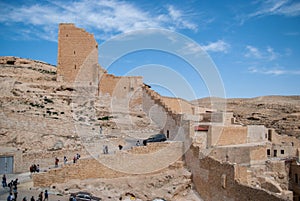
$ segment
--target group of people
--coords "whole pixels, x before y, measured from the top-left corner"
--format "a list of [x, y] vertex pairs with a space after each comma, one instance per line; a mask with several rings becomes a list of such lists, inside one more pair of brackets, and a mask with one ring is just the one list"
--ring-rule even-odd
[[[73, 158], [73, 163], [74, 163], [78, 162], [76, 161], [79, 160], [81, 156], [80, 155], [78, 152], [76, 155], [75, 153], [75, 156]], [[59, 163], [59, 161], [58, 157], [55, 157], [55, 167], [58, 167]], [[63, 159], [64, 164], [67, 164], [68, 159], [66, 158], [68, 157], [64, 156]]]
[[13, 201], [17, 200], [18, 192], [18, 190], [17, 190], [19, 182], [18, 183], [18, 178], [14, 179], [16, 180], [11, 180], [11, 182], [7, 183], [7, 179], [5, 173], [2, 178], [2, 182], [3, 188], [4, 188], [8, 187], [9, 189], [9, 194], [7, 198], [7, 201]]
[[74, 163], [78, 162], [76, 161], [79, 160], [81, 156], [80, 155], [78, 152], [73, 158], [73, 163]]
[[30, 166], [30, 173], [33, 173], [38, 172], [36, 173], [40, 172], [40, 169], [39, 164], [35, 165], [37, 164], [34, 164]]
[[[31, 197], [30, 201], [46, 201], [47, 200], [48, 201], [49, 199], [49, 195], [47, 190], [44, 191], [46, 192], [41, 191], [38, 196], [38, 198], [39, 199], [35, 200], [34, 196]], [[25, 196], [22, 201], [29, 201]]]
[[[7, 179], [5, 173], [2, 177], [2, 184], [3, 188], [9, 187], [9, 194], [7, 198], [7, 201], [16, 201], [18, 196], [18, 186], [19, 182], [17, 177], [15, 180], [11, 180], [11, 182], [7, 183]], [[49, 195], [47, 190], [44, 191], [46, 192], [43, 192], [41, 191], [38, 196], [38, 198], [39, 199], [35, 200], [34, 196], [31, 197], [30, 201], [47, 201], [49, 200]], [[23, 201], [29, 201], [25, 196], [22, 200]]]

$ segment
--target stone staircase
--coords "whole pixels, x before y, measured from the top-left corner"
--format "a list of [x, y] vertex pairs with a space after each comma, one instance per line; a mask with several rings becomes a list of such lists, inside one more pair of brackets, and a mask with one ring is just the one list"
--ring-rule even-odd
[[169, 116], [171, 116], [177, 123], [179, 122], [175, 120], [178, 118], [178, 114], [174, 111], [173, 112], [172, 108], [167, 105], [163, 99], [162, 99], [160, 94], [151, 89], [150, 88], [149, 86], [145, 85], [144, 84], [143, 89], [149, 96], [150, 96], [153, 101], [154, 99], [154, 103], [160, 105], [158, 106], [162, 106]]

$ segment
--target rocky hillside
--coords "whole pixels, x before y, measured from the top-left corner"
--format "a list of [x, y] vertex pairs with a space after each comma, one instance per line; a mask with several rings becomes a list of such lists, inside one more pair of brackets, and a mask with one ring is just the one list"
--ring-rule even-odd
[[[266, 96], [262, 97], [250, 98], [241, 99], [243, 98], [229, 99], [226, 100], [227, 105], [226, 110], [228, 111], [232, 111], [238, 122], [247, 125], [253, 124], [260, 125], [264, 125], [269, 128], [274, 128], [279, 134], [283, 134], [295, 136], [300, 139], [300, 96]], [[211, 98], [204, 98], [191, 102], [202, 106], [207, 107], [211, 107]], [[216, 101], [221, 101], [220, 99]]]
[[[42, 151], [69, 150], [81, 150], [85, 136], [99, 136], [100, 126], [102, 124], [103, 134], [110, 138], [121, 136], [125, 137], [129, 134], [133, 136], [138, 136], [142, 138], [157, 132], [155, 125], [152, 125], [150, 119], [142, 112], [120, 111], [114, 107], [114, 111], [110, 108], [111, 102], [110, 97], [89, 96], [80, 93], [80, 89], [70, 84], [56, 81], [56, 67], [42, 62], [12, 57], [0, 57], [0, 113], [1, 117], [0, 126], [0, 146], [5, 147], [15, 147], [21, 149], [25, 153], [33, 153]], [[133, 128], [137, 133], [132, 133]], [[146, 136], [139, 136], [142, 134]]]

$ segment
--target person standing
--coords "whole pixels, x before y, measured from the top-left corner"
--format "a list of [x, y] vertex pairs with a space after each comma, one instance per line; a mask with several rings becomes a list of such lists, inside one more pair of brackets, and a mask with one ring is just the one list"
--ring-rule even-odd
[[100, 125], [100, 136], [102, 133], [102, 125]]
[[59, 160], [56, 156], [55, 158], [55, 167], [58, 167], [58, 164]]
[[17, 186], [14, 186], [13, 190], [14, 200], [17, 200], [18, 193], [17, 188]]
[[68, 157], [64, 156], [64, 164], [68, 163], [67, 162], [67, 158]]
[[3, 188], [7, 187], [6, 175], [4, 174], [2, 178], [2, 182]]
[[32, 196], [30, 200], [31, 201], [35, 201], [34, 196]]

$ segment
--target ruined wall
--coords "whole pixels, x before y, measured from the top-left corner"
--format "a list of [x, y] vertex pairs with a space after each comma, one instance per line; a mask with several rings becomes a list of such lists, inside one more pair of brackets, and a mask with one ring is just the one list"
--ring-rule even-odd
[[296, 162], [295, 161], [291, 163], [290, 170], [290, 189], [293, 190], [294, 194], [294, 200], [299, 200], [300, 198], [300, 165]]
[[57, 77], [57, 81], [63, 81], [73, 83], [74, 81], [90, 85], [98, 85], [98, 80], [99, 72], [100, 68], [98, 62], [98, 45], [93, 35], [85, 31], [84, 29], [78, 28], [73, 24], [59, 24], [58, 43], [58, 54]]
[[236, 168], [236, 166], [229, 163], [221, 163], [211, 158], [207, 157], [203, 159], [199, 159], [199, 149], [192, 145], [190, 149], [185, 155], [186, 163], [188, 167], [192, 172], [193, 181], [195, 188], [204, 200], [210, 200], [214, 201], [225, 200], [230, 200], [234, 201], [243, 200], [250, 200], [263, 201], [268, 200], [272, 201], [287, 200], [286, 198], [280, 198], [279, 195], [258, 188], [254, 188], [238, 182], [245, 181], [246, 173], [244, 168]]

